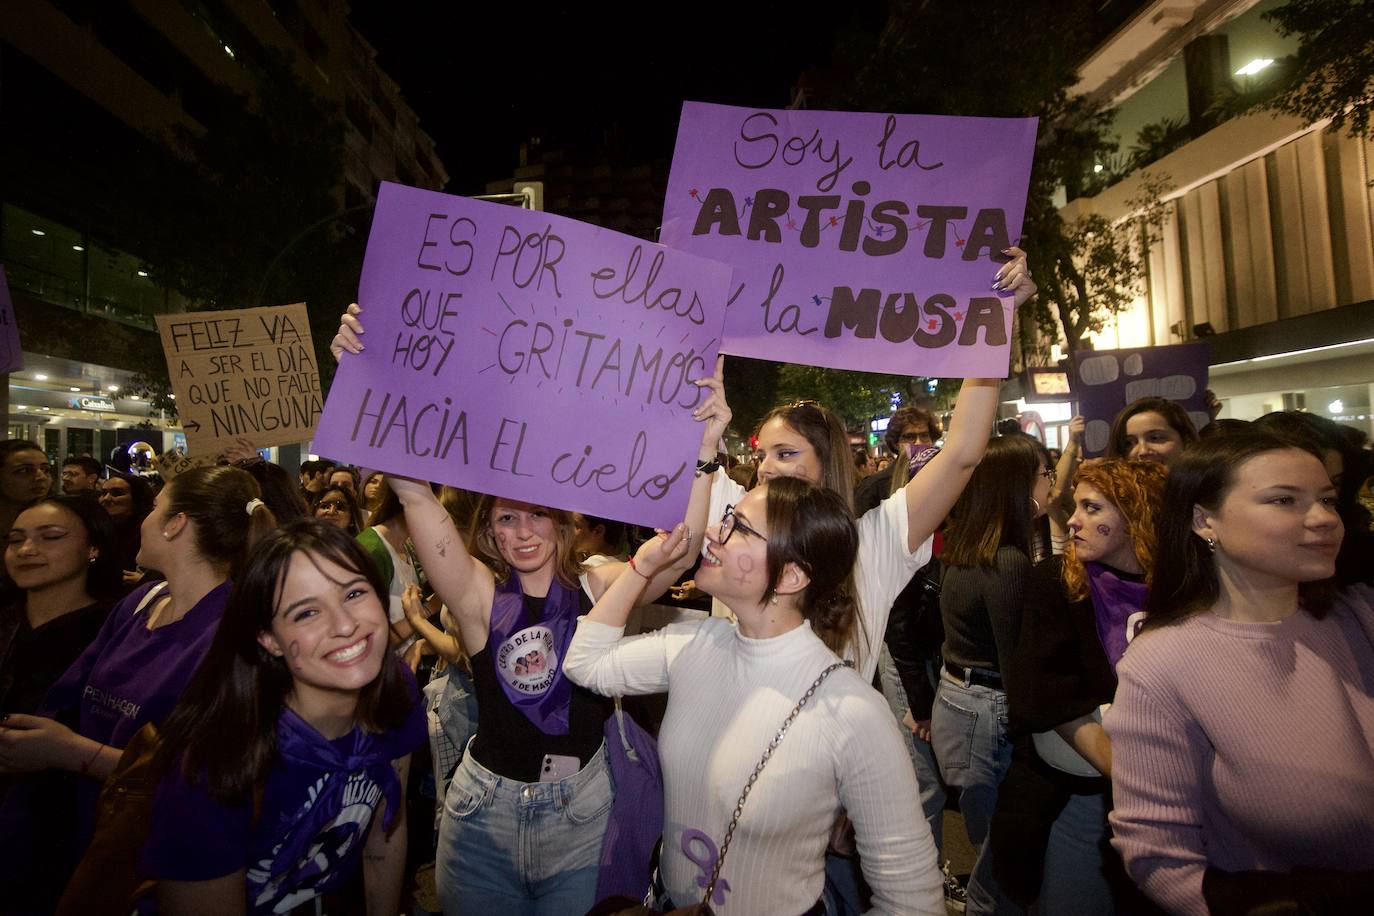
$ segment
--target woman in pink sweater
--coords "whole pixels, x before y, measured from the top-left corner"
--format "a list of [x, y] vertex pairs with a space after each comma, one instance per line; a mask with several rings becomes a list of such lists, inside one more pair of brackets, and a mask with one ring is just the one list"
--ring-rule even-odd
[[1198, 443], [1172, 467], [1158, 524], [1159, 549], [1144, 628], [1118, 666], [1119, 689], [1104, 723], [1113, 745], [1114, 841], [1133, 879], [1171, 913], [1247, 913], [1258, 904], [1301, 901], [1305, 912], [1356, 912], [1368, 904], [1374, 867], [1374, 609], [1368, 589], [1332, 597], [1329, 587], [1343, 528], [1334, 508], [1336, 494], [1318, 456], [1268, 435], [1247, 433]]

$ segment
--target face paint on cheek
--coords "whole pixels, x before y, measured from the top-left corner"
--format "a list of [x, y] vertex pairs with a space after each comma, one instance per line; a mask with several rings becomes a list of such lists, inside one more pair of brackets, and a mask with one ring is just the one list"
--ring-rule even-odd
[[743, 586], [752, 576], [755, 566], [753, 558], [747, 555], [739, 556], [737, 564], [740, 571], [737, 581], [739, 585]]
[[1104, 537], [1110, 536], [1112, 530], [1108, 525], [1102, 524], [1097, 524], [1096, 529], [1098, 534]]

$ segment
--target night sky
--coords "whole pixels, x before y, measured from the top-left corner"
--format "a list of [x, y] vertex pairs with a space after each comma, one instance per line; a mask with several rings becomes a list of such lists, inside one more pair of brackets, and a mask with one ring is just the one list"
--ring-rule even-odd
[[612, 128], [618, 131], [628, 157], [637, 162], [670, 157], [681, 103], [685, 99], [782, 108], [801, 71], [828, 64], [836, 39], [847, 29], [875, 29], [882, 24], [882, 0], [856, 0], [845, 5], [801, 0], [786, 3], [706, 0], [680, 6], [653, 3], [595, 2], [556, 4], [355, 0], [351, 18], [356, 28], [377, 49], [380, 66], [398, 83], [425, 131], [434, 138], [450, 177], [450, 192], [478, 193], [485, 181], [511, 176], [521, 141], [538, 135], [546, 145], [596, 145]]

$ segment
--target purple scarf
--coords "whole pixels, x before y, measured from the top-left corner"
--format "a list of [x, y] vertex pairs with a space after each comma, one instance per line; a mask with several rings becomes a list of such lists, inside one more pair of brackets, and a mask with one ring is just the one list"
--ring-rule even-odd
[[498, 681], [510, 703], [546, 735], [568, 735], [572, 685], [563, 674], [561, 665], [571, 641], [580, 607], [577, 592], [563, 585], [555, 578], [550, 587], [540, 623], [531, 625], [525, 606], [525, 597], [516, 572], [505, 583], [497, 586], [492, 610], [487, 644]]
[[320, 833], [337, 818], [346, 805], [345, 790], [349, 785], [369, 782], [381, 788], [386, 804], [383, 828], [389, 829], [400, 809], [401, 786], [392, 765], [392, 759], [408, 753], [415, 741], [410, 728], [391, 733], [373, 734], [358, 726], [341, 741], [327, 741], [290, 709], [284, 706], [277, 728], [277, 752], [284, 760], [329, 772], [318, 794], [289, 828], [273, 858], [271, 873], [275, 877], [293, 870], [308, 857], [308, 849]]
[[1085, 563], [1098, 636], [1114, 670], [1143, 620], [1141, 615], [1132, 623], [1131, 618], [1142, 611], [1148, 589], [1145, 583], [1124, 579], [1114, 570], [1100, 563]]

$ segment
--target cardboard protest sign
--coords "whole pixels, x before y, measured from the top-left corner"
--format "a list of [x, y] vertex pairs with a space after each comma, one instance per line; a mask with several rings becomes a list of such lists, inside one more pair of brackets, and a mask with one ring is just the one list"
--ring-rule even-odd
[[165, 482], [169, 482], [181, 474], [199, 467], [211, 466], [216, 464], [216, 456], [208, 454], [192, 457], [174, 448], [165, 452], [154, 460], [155, 468]]
[[312, 438], [323, 405], [306, 307], [299, 303], [293, 305], [155, 316], [182, 424], [188, 438], [189, 451], [198, 456], [213, 455], [242, 437], [261, 447], [305, 442]]
[[1085, 418], [1084, 451], [1090, 457], [1098, 456], [1108, 448], [1112, 420], [1123, 407], [1144, 397], [1160, 397], [1177, 402], [1187, 410], [1195, 426], [1200, 428], [1209, 422], [1205, 401], [1210, 353], [1206, 342], [1177, 345], [1104, 351], [1079, 351], [1074, 354], [1071, 381], [1073, 395], [1078, 402], [1078, 413]]
[[314, 442], [316, 451], [363, 466], [531, 502], [662, 527], [682, 521], [702, 430], [690, 414], [703, 395], [691, 380], [711, 374], [719, 344], [731, 271], [730, 267], [558, 216], [382, 183], [360, 282], [364, 352], [341, 359]]
[[1036, 119], [1000, 119], [742, 108], [690, 102], [684, 104], [666, 197], [661, 238], [665, 245], [727, 262], [736, 267], [723, 348], [727, 353], [829, 367], [933, 376], [1004, 376], [1008, 368], [1013, 296], [991, 287], [1002, 253], [1020, 237], [1036, 132]]
[[23, 356], [18, 327], [8, 287], [3, 265], [0, 265], [0, 373], [7, 373], [21, 370], [24, 366]]

